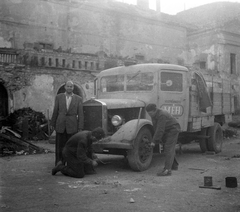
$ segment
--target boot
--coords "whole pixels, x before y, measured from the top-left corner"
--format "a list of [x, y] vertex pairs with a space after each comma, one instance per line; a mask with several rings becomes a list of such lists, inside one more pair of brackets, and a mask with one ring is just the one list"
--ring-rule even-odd
[[52, 175], [54, 175], [58, 172], [62, 170], [65, 166], [63, 164], [59, 164], [53, 168], [52, 171]]

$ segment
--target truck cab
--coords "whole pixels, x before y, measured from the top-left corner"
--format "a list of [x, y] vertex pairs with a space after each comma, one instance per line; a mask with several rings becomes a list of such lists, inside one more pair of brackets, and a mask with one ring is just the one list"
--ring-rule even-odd
[[96, 153], [123, 155], [127, 157], [130, 167], [136, 171], [141, 171], [148, 168], [152, 159], [153, 151], [150, 145], [153, 134], [153, 129], [151, 120], [145, 109], [146, 105], [150, 103], [155, 103], [159, 108], [163, 108], [176, 117], [183, 131], [187, 130], [188, 125], [189, 103], [189, 90], [190, 82], [188, 69], [184, 67], [170, 64], [137, 64], [139, 65], [117, 67], [100, 72], [95, 81], [95, 88], [96, 96], [83, 103], [84, 117], [84, 129], [88, 130], [92, 130], [97, 127], [102, 127], [107, 135], [104, 139], [94, 144], [93, 147]]

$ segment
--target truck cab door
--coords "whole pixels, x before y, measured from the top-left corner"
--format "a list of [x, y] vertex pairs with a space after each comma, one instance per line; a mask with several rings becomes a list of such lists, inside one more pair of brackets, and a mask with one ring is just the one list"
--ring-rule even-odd
[[182, 131], [186, 131], [187, 129], [188, 122], [189, 106], [189, 86], [188, 73], [187, 71], [169, 70], [160, 70], [159, 75], [158, 106], [163, 109], [168, 111], [170, 113], [176, 118], [180, 125]]

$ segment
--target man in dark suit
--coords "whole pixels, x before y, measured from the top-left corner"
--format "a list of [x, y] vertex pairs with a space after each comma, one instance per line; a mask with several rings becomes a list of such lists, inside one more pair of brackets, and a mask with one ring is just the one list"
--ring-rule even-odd
[[73, 135], [79, 131], [83, 130], [83, 116], [82, 99], [80, 96], [73, 94], [74, 85], [72, 81], [67, 81], [65, 85], [65, 93], [58, 94], [56, 97], [55, 102], [54, 108], [51, 121], [51, 124], [54, 128], [56, 132], [55, 158], [55, 164], [56, 166], [58, 162], [62, 160], [62, 151], [68, 139]]
[[157, 109], [156, 104], [148, 104], [146, 108], [146, 110], [151, 118], [154, 130], [154, 133], [151, 145], [153, 147], [157, 144], [158, 144], [162, 143], [164, 147], [165, 159], [165, 165], [162, 171], [160, 171], [156, 174], [159, 176], [170, 176], [171, 174], [171, 170], [177, 170], [178, 168], [178, 163], [175, 156], [175, 146], [177, 142], [179, 133], [180, 131], [180, 126], [176, 119], [169, 113], [166, 111], [161, 109]]
[[52, 170], [52, 175], [56, 175], [56, 173], [60, 172], [65, 175], [68, 176], [78, 178], [82, 178], [87, 174], [95, 174], [96, 172], [94, 168], [94, 166], [98, 165], [97, 161], [94, 158], [92, 146], [92, 143], [104, 138], [105, 134], [105, 133], [102, 128], [98, 127], [99, 128], [96, 128], [92, 131], [82, 131], [77, 133], [70, 138], [67, 142], [63, 150], [63, 162], [67, 162], [65, 166], [64, 163], [59, 162]]

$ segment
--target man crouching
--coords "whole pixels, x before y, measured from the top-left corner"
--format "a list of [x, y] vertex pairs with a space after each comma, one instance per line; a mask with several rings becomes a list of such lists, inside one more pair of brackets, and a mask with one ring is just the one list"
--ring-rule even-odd
[[70, 138], [67, 142], [62, 152], [63, 158], [52, 170], [52, 175], [54, 175], [58, 172], [60, 171], [64, 175], [76, 178], [82, 178], [87, 174], [92, 174], [96, 173], [94, 166], [98, 165], [96, 161], [93, 158], [93, 156], [92, 143], [104, 138], [105, 134], [102, 128], [98, 127], [92, 131], [82, 131], [77, 133]]

